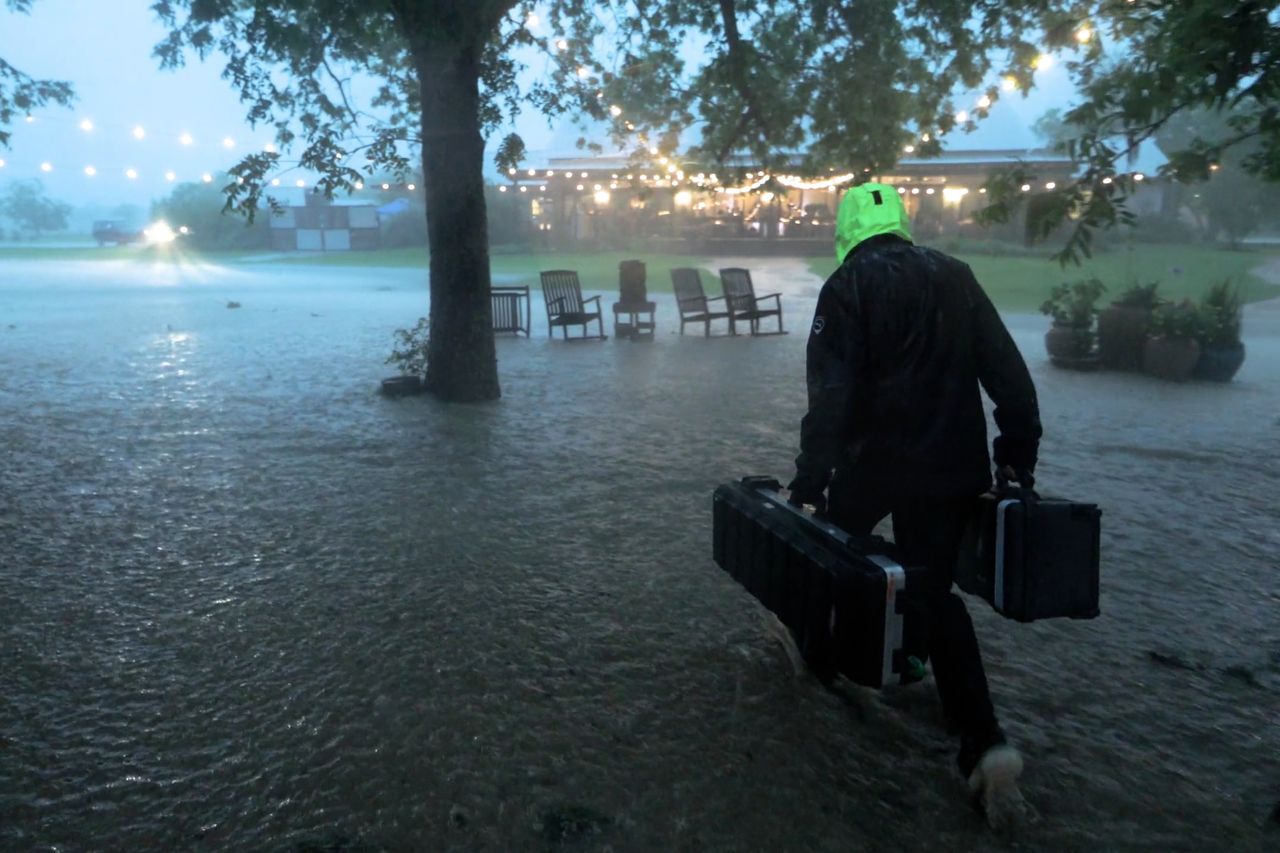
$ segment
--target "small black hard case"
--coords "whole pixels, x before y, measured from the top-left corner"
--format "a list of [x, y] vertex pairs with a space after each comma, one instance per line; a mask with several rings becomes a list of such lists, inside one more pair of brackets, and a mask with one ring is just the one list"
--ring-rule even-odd
[[768, 477], [746, 477], [742, 481], [719, 486], [713, 494], [713, 557], [718, 564], [790, 628], [807, 661], [816, 657], [861, 685], [876, 687], [920, 680], [926, 655], [926, 617], [923, 610], [924, 570], [903, 566], [891, 544], [876, 536], [856, 537], [793, 506], [780, 495], [780, 483]]
[[1040, 496], [1028, 488], [1000, 486], [978, 498], [959, 553], [955, 579], [962, 590], [985, 599], [998, 613], [1021, 622], [1060, 617], [1087, 619], [1099, 616], [1100, 568], [1100, 509], [1094, 504]]

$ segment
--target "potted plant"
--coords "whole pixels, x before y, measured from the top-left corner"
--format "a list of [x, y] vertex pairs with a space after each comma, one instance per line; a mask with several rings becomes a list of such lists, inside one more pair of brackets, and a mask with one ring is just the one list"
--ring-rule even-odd
[[1152, 282], [1145, 285], [1135, 284], [1121, 294], [1110, 306], [1098, 314], [1098, 341], [1099, 355], [1102, 365], [1108, 369], [1129, 370], [1142, 370], [1144, 359], [1144, 349], [1153, 310], [1163, 301], [1157, 296], [1158, 282]]
[[1202, 322], [1200, 343], [1201, 347], [1200, 359], [1193, 372], [1193, 378], [1229, 383], [1243, 362], [1245, 357], [1245, 348], [1241, 340], [1241, 305], [1238, 288], [1233, 285], [1230, 279], [1225, 279], [1211, 287], [1201, 304]]
[[381, 391], [384, 395], [395, 397], [421, 393], [426, 390], [425, 381], [427, 365], [428, 318], [422, 317], [411, 330], [400, 329], [395, 332], [396, 343], [390, 356], [386, 359], [385, 363], [397, 365], [401, 375], [381, 380]]
[[1184, 381], [1190, 377], [1200, 358], [1201, 349], [1198, 340], [1201, 336], [1203, 327], [1202, 312], [1191, 300], [1186, 299], [1176, 304], [1162, 304], [1153, 311], [1149, 327], [1149, 336], [1144, 346], [1143, 367], [1148, 374], [1173, 381]]
[[1057, 366], [1079, 369], [1093, 369], [1098, 366], [1093, 325], [1096, 312], [1096, 302], [1105, 290], [1103, 283], [1097, 277], [1056, 285], [1041, 307], [1042, 313], [1052, 317], [1054, 323], [1046, 334], [1045, 342], [1051, 363]]

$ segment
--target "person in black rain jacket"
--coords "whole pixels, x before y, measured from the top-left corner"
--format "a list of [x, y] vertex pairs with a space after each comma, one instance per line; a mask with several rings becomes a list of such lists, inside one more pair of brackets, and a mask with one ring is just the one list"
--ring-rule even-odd
[[[812, 504], [849, 533], [866, 534], [891, 514], [895, 539], [906, 562], [928, 567], [929, 655], [948, 726], [961, 737], [958, 766], [993, 827], [1018, 819], [1024, 804], [1015, 784], [1023, 766], [1020, 754], [1008, 744], [995, 715], [974, 630], [963, 601], [951, 591], [959, 545], [973, 499], [993, 485], [981, 386], [995, 404], [994, 463], [1004, 476], [1031, 485], [1041, 433], [1037, 397], [1026, 365], [995, 309], [967, 265], [947, 255], [912, 243], [907, 215], [898, 192], [887, 184], [865, 183], [845, 192], [837, 217], [837, 268], [821, 289], [807, 347], [808, 410], [802, 421], [796, 477], [788, 487], [792, 504]], [[806, 660], [823, 680], [834, 674], [818, 649], [806, 649]]]

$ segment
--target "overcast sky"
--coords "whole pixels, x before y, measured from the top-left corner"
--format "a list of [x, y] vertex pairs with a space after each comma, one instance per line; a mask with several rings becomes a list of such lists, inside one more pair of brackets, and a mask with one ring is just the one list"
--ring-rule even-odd
[[[250, 149], [258, 150], [273, 137], [269, 128], [251, 129], [244, 120], [244, 110], [230, 84], [221, 79], [222, 59], [216, 55], [203, 64], [194, 59], [177, 72], [161, 72], [150, 51], [166, 32], [149, 10], [150, 0], [37, 0], [29, 16], [0, 11], [0, 57], [35, 76], [67, 80], [74, 84], [79, 100], [71, 110], [49, 109], [37, 114], [35, 123], [16, 122], [10, 150], [0, 149], [0, 185], [12, 179], [41, 178], [50, 196], [76, 204], [146, 204], [167, 194], [174, 182], [201, 180], [202, 173], [223, 171]], [[1038, 74], [1038, 89], [1028, 98], [1005, 96], [976, 133], [952, 135], [950, 149], [1031, 147], [1039, 144], [1028, 127], [1050, 107], [1064, 105], [1071, 91], [1059, 63]], [[532, 113], [519, 119], [516, 128], [525, 138], [535, 166], [541, 154], [573, 154], [573, 141], [582, 133], [565, 119], [553, 130], [542, 117]], [[287, 185], [310, 176], [292, 173], [281, 176]], [[80, 129], [84, 120], [92, 122], [92, 131]], [[91, 177], [84, 173], [90, 165], [97, 173]], [[135, 139], [134, 130], [140, 127], [144, 136]], [[131, 179], [125, 173], [132, 168], [138, 176]]]

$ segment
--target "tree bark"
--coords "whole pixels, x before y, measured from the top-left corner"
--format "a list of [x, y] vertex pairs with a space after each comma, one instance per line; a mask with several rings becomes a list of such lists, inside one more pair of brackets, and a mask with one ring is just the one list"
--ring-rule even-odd
[[421, 86], [422, 159], [430, 257], [430, 299], [427, 389], [444, 401], [467, 402], [499, 399], [500, 391], [491, 316], [488, 236], [483, 174], [484, 140], [481, 133], [479, 84], [482, 38], [472, 37], [473, 44], [458, 43], [467, 37], [458, 32], [457, 39], [409, 39]]

